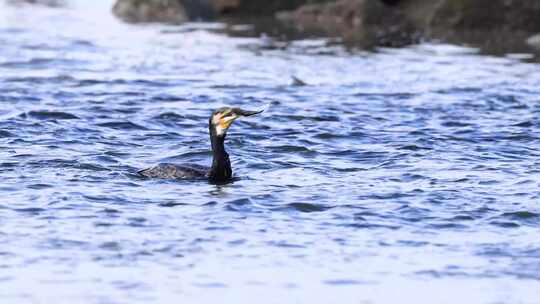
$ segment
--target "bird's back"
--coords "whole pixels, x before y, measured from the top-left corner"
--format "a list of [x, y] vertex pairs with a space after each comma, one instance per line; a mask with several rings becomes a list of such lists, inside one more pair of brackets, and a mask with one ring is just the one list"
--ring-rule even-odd
[[203, 166], [193, 164], [183, 165], [179, 165], [167, 163], [163, 163], [156, 166], [138, 171], [138, 173], [142, 176], [150, 178], [177, 179], [188, 179], [207, 178], [208, 176], [209, 169]]

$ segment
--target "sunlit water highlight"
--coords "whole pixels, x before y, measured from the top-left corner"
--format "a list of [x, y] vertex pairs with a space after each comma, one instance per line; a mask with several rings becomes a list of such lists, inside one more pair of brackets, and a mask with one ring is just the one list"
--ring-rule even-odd
[[[286, 48], [274, 47], [270, 38], [234, 38], [222, 34], [222, 24], [155, 25], [137, 26], [122, 24], [109, 15], [109, 2], [75, 1], [65, 8], [0, 6], [0, 204], [0, 297], [2, 303], [248, 303], [338, 303], [538, 303], [540, 286], [540, 118], [540, 66], [522, 62], [514, 56], [492, 57], [479, 55], [476, 49], [429, 43], [403, 49], [381, 49], [374, 53], [346, 50], [318, 40], [292, 41]], [[132, 173], [159, 162], [210, 164], [207, 122], [211, 110], [225, 104], [257, 109], [271, 104], [265, 114], [235, 123], [226, 141], [238, 181], [221, 187], [204, 182], [143, 180]], [[293, 85], [293, 76], [302, 79], [307, 85]]]

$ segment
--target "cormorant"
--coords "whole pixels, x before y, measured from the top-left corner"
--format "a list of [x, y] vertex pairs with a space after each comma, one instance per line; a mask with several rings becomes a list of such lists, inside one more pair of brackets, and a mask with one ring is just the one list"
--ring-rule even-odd
[[209, 128], [210, 138], [213, 155], [213, 159], [211, 168], [195, 165], [178, 165], [167, 163], [158, 164], [157, 166], [145, 169], [138, 172], [142, 176], [150, 178], [173, 179], [196, 179], [205, 178], [212, 182], [220, 183], [229, 181], [232, 177], [232, 171], [229, 156], [224, 147], [224, 142], [227, 131], [236, 118], [254, 115], [262, 112], [264, 110], [256, 111], [251, 111], [243, 110], [239, 108], [224, 107], [218, 109], [213, 112], [209, 120]]

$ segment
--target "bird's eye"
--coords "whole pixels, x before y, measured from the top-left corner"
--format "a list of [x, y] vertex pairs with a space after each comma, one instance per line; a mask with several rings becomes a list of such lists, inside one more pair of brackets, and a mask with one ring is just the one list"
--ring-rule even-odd
[[232, 112], [229, 112], [227, 113], [222, 116], [223, 118], [227, 117], [232, 116]]

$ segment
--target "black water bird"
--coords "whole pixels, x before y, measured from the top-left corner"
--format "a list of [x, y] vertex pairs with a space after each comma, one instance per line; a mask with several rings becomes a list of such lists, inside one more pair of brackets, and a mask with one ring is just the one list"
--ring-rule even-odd
[[197, 165], [179, 165], [167, 163], [158, 164], [157, 166], [145, 169], [138, 172], [141, 176], [150, 178], [173, 179], [200, 179], [205, 178], [212, 182], [220, 183], [229, 181], [232, 177], [232, 170], [229, 156], [224, 147], [224, 141], [228, 130], [235, 119], [242, 117], [251, 116], [262, 112], [264, 110], [256, 111], [251, 111], [243, 110], [239, 108], [224, 107], [218, 109], [213, 112], [209, 120], [209, 128], [210, 138], [213, 155], [212, 166], [209, 168]]

